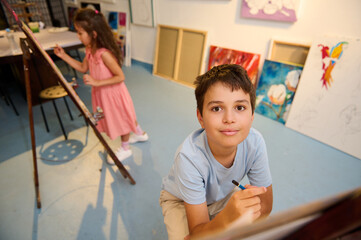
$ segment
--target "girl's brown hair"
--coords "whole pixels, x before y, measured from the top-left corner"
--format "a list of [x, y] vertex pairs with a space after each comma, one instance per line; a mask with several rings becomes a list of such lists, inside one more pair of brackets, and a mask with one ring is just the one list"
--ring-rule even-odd
[[[84, 29], [88, 33], [92, 40], [92, 45], [97, 49], [101, 48], [105, 48], [111, 51], [118, 61], [121, 67], [123, 63], [123, 57], [121, 53], [120, 48], [117, 43], [113, 33], [103, 14], [101, 12], [87, 8], [79, 9], [74, 17], [74, 24]], [[94, 39], [93, 31], [97, 32], [97, 37]]]

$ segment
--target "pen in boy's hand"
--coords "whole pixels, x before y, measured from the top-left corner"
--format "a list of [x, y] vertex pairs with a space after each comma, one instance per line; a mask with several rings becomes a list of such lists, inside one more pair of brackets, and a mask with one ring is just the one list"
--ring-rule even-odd
[[232, 180], [233, 185], [234, 184], [243, 190], [247, 189], [246, 188], [237, 182], [238, 181]]

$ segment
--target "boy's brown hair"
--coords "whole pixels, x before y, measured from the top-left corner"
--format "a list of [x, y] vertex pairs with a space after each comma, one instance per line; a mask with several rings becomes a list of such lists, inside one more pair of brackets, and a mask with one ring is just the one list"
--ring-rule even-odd
[[239, 65], [235, 64], [225, 64], [214, 67], [210, 70], [204, 74], [197, 77], [194, 83], [196, 85], [195, 94], [196, 99], [197, 103], [197, 107], [201, 115], [202, 115], [204, 99], [206, 93], [211, 86], [218, 82], [220, 82], [231, 88], [231, 91], [242, 89], [245, 93], [250, 95], [250, 98], [252, 110], [252, 114], [254, 113], [256, 96], [255, 89], [252, 83], [249, 78], [247, 73], [245, 69]]

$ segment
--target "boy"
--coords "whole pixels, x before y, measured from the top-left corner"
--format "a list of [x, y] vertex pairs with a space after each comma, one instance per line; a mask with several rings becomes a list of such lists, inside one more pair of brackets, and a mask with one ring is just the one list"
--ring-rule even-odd
[[[236, 220], [240, 220], [242, 216], [246, 216], [251, 222], [261, 217], [267, 216], [271, 213], [273, 200], [272, 189], [272, 183], [265, 143], [260, 133], [251, 127], [254, 118], [255, 98], [255, 90], [246, 72], [241, 66], [233, 64], [226, 64], [213, 68], [205, 74], [198, 76], [195, 82], [196, 87], [195, 92], [197, 103], [197, 118], [202, 128], [190, 134], [176, 152], [175, 161], [168, 175], [163, 178], [162, 189], [159, 201], [162, 209], [169, 239], [184, 239], [188, 234], [191, 236], [224, 229]], [[241, 181], [246, 174], [252, 185], [246, 185], [246, 189], [241, 191], [233, 185], [232, 180]]]

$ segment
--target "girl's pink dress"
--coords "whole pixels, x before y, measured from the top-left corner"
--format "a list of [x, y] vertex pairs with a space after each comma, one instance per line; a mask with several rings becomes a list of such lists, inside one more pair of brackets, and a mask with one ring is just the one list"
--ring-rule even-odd
[[[97, 129], [101, 132], [105, 132], [112, 140], [120, 136], [136, 131], [136, 124], [135, 126], [136, 116], [132, 99], [124, 82], [111, 85], [96, 87], [92, 86], [92, 105], [94, 113], [99, 105], [103, 110], [104, 114], [104, 118], [98, 121]], [[105, 51], [110, 51], [104, 48], [102, 48], [97, 50], [93, 56], [90, 49], [86, 49], [86, 58], [88, 62], [90, 76], [98, 80], [107, 79], [113, 76], [112, 72], [107, 68], [102, 59], [101, 56]]]

